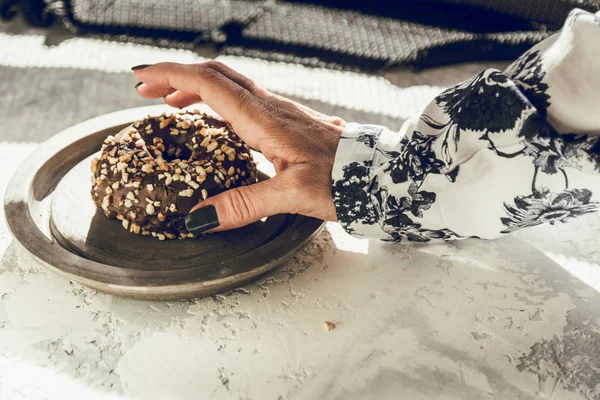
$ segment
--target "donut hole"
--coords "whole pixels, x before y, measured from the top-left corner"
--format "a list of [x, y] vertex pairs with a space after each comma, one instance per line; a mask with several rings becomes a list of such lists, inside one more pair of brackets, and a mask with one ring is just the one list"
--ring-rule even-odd
[[158, 127], [153, 134], [146, 134], [142, 136], [147, 148], [150, 146], [154, 146], [154, 138], [160, 138], [164, 147], [164, 152], [158, 149], [154, 150], [161, 152], [161, 157], [168, 163], [177, 159], [186, 161], [192, 159], [192, 149], [188, 148], [186, 144], [187, 142], [185, 137], [177, 136], [170, 136], [167, 132], [158, 130]]
[[192, 157], [192, 151], [183, 144], [179, 144], [175, 141], [167, 142], [163, 142], [166, 150], [162, 152], [162, 156], [165, 161], [169, 163], [170, 162], [177, 159], [182, 160], [190, 160]]

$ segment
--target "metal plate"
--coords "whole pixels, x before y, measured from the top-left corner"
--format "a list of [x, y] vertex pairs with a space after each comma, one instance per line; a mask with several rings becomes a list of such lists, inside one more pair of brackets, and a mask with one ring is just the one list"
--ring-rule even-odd
[[[81, 123], [58, 134], [42, 144], [18, 169], [7, 188], [4, 204], [8, 225], [16, 239], [48, 268], [67, 276], [72, 280], [97, 290], [117, 295], [145, 299], [180, 299], [209, 295], [239, 286], [272, 269], [288, 259], [321, 231], [324, 222], [311, 218], [294, 215], [278, 215], [237, 230], [214, 234], [193, 240], [162, 241], [129, 233], [121, 227], [119, 221], [110, 220], [97, 212], [89, 194], [90, 188], [89, 158], [96, 153], [107, 134], [114, 134], [127, 125], [150, 114], [154, 115], [173, 110], [165, 105], [132, 109], [106, 115]], [[265, 177], [273, 173], [271, 165], [258, 154], [259, 168]], [[192, 107], [205, 112], [212, 112], [206, 105]]]

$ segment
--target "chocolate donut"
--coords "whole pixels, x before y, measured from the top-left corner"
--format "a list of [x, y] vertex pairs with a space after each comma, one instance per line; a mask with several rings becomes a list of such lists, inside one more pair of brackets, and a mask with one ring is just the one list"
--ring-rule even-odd
[[102, 145], [100, 158], [94, 158], [91, 165], [93, 186], [91, 193], [95, 203], [107, 217], [122, 220], [123, 227], [136, 234], [151, 235], [161, 240], [196, 237], [186, 230], [184, 219], [193, 206], [209, 197], [238, 186], [249, 185], [257, 181], [256, 165], [248, 147], [233, 131], [228, 123], [197, 111], [166, 114], [156, 117], [150, 116], [124, 129], [115, 136], [108, 136]]

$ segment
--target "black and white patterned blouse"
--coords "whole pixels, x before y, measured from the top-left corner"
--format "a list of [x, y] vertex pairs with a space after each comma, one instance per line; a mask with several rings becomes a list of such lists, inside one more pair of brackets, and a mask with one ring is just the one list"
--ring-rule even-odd
[[446, 240], [469, 237], [492, 238], [524, 228], [547, 223], [562, 223], [599, 209], [600, 187], [600, 15], [575, 9], [569, 16], [562, 30], [525, 53], [505, 71], [489, 69], [441, 93], [418, 115], [407, 121], [398, 134], [380, 126], [349, 124], [342, 135], [333, 170], [333, 194], [339, 221], [350, 234], [394, 241], [405, 239], [412, 241]]

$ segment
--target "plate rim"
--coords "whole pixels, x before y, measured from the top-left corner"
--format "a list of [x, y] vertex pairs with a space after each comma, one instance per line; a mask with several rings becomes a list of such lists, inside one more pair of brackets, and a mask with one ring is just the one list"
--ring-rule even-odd
[[[131, 270], [87, 259], [64, 248], [53, 238], [48, 238], [33, 219], [31, 213], [31, 203], [35, 201], [33, 183], [41, 167], [70, 145], [98, 132], [135, 121], [149, 114], [153, 115], [179, 110], [165, 105], [153, 105], [127, 109], [106, 114], [76, 124], [54, 135], [39, 145], [19, 166], [9, 181], [4, 198], [4, 208], [7, 225], [15, 240], [47, 268], [87, 287], [111, 294], [146, 299], [181, 299], [211, 294], [241, 285], [269, 271], [289, 259], [321, 232], [325, 225], [324, 221], [308, 217], [293, 215], [296, 219], [291, 226], [298, 224], [299, 231], [288, 230], [270, 242], [243, 255], [249, 259], [251, 255], [271, 246], [277, 256], [271, 261], [250, 267], [245, 271], [208, 280], [189, 281], [191, 279], [171, 278], [173, 283], [160, 283], [155, 281], [163, 279], [165, 274], [177, 275], [176, 271], [184, 272], [190, 270]], [[205, 112], [213, 112], [206, 104], [198, 103], [186, 109], [200, 109]], [[294, 243], [287, 251], [282, 252], [279, 245], [285, 240]], [[216, 269], [224, 263], [213, 263]], [[45, 193], [42, 199], [47, 197], [49, 193]], [[140, 281], [143, 285], [133, 285]], [[107, 280], [106, 276], [114, 279]]]

